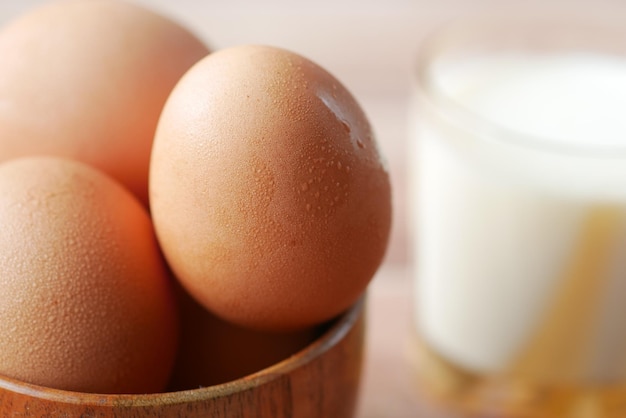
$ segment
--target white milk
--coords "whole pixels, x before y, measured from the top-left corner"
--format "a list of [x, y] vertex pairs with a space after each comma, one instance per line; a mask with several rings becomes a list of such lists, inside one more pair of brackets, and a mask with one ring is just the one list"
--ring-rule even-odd
[[421, 338], [435, 351], [458, 366], [476, 372], [490, 374], [511, 373], [530, 378], [549, 381], [604, 382], [626, 379], [626, 59], [581, 53], [562, 55], [502, 55], [442, 62], [435, 66], [433, 84], [442, 92], [486, 122], [475, 131], [463, 129], [477, 120], [461, 113], [454, 116], [423, 108], [416, 159], [418, 165], [417, 250], [416, 320]]

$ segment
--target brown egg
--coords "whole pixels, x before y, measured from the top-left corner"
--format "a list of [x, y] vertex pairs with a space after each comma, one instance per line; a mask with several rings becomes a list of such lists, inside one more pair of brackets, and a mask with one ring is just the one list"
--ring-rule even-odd
[[165, 255], [175, 274], [195, 298], [222, 318], [243, 326], [269, 330], [283, 330], [303, 328], [325, 321], [349, 307], [361, 294], [379, 266], [387, 245], [391, 217], [389, 180], [365, 115], [353, 97], [334, 77], [314, 63], [296, 54], [280, 49], [262, 46], [242, 46], [219, 51], [200, 61], [183, 77], [170, 96], [160, 119], [152, 154], [150, 180], [151, 209], [158, 237]]
[[159, 115], [170, 91], [188, 68], [208, 53], [207, 48], [193, 35], [176, 23], [134, 4], [116, 0], [64, 0], [47, 4], [8, 25], [0, 33], [0, 161], [35, 154], [56, 155], [80, 160], [101, 169], [128, 187], [147, 205], [147, 182], [150, 149]]
[[178, 287], [181, 329], [179, 350], [172, 377], [168, 389], [174, 391], [192, 389], [224, 383], [255, 373], [288, 358], [305, 347], [321, 334], [324, 328], [318, 327], [284, 333], [268, 333], [240, 327], [218, 318], [193, 300], [187, 293]]
[[0, 374], [38, 385], [75, 391], [105, 393], [143, 393], [163, 390], [172, 368], [176, 352], [178, 325], [173, 292], [153, 234], [151, 222], [144, 207], [124, 188], [107, 176], [84, 164], [50, 157], [20, 159], [0, 165], [0, 290]]

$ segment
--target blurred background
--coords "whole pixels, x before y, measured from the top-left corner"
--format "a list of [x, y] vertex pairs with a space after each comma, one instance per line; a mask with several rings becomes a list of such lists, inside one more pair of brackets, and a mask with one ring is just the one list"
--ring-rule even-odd
[[[200, 36], [213, 50], [240, 44], [258, 43], [288, 48], [313, 60], [328, 70], [347, 86], [364, 108], [372, 123], [382, 150], [389, 164], [394, 189], [394, 227], [386, 261], [387, 265], [402, 266], [407, 263], [407, 194], [406, 173], [409, 162], [405, 158], [409, 89], [414, 57], [422, 39], [442, 23], [465, 16], [523, 7], [567, 9], [585, 4], [600, 7], [605, 4], [626, 10], [626, 2], [619, 0], [345, 0], [320, 0], [313, 2], [278, 0], [257, 1], [253, 0], [134, 0], [174, 18]], [[0, 0], [0, 25], [47, 0]]]

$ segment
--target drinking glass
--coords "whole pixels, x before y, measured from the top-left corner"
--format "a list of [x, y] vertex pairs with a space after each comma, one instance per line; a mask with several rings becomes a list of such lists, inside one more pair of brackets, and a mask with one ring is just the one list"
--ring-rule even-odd
[[414, 79], [411, 146], [414, 277], [415, 346], [412, 352], [422, 389], [457, 410], [480, 416], [572, 418], [626, 417], [626, 15], [598, 9], [561, 11], [557, 13], [525, 12], [488, 16], [448, 25], [428, 38], [420, 48]]

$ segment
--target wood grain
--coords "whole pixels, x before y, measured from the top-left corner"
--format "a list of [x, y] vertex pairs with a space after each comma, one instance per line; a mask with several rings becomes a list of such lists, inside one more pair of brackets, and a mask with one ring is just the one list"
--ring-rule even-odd
[[74, 417], [93, 418], [107, 417], [130, 418], [159, 417], [256, 418], [261, 417], [284, 418], [346, 418], [354, 415], [361, 372], [365, 326], [364, 313], [364, 301], [361, 300], [342, 316], [318, 339], [302, 351], [271, 367], [233, 382], [204, 388], [160, 394], [138, 395], [104, 395], [70, 392], [39, 387], [0, 377], [0, 417]]

